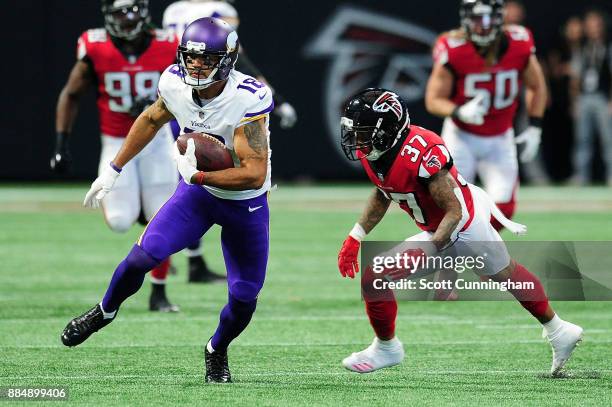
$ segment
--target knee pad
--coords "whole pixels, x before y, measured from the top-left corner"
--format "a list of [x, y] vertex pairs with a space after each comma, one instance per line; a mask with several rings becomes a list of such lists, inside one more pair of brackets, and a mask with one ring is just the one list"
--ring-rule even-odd
[[107, 224], [112, 231], [118, 233], [124, 233], [128, 231], [131, 227], [134, 221], [125, 216], [121, 215], [110, 215], [105, 218]]
[[238, 281], [233, 283], [229, 287], [229, 293], [230, 299], [234, 299], [239, 302], [248, 303], [257, 300], [257, 297], [262, 286], [251, 282], [245, 281]]
[[154, 258], [141, 247], [135, 244], [132, 249], [128, 255], [124, 260], [128, 270], [136, 270], [142, 272], [147, 272], [155, 267], [159, 264], [159, 261]]
[[139, 241], [139, 246], [152, 257], [159, 260], [158, 263], [165, 259], [169, 256], [170, 252], [168, 239], [160, 233], [152, 232], [148, 234], [146, 230], [143, 235]]

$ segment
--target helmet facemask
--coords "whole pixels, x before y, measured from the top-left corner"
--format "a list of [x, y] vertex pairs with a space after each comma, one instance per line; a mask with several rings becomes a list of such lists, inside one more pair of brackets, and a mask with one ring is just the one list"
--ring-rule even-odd
[[227, 48], [224, 50], [206, 50], [206, 43], [188, 41], [184, 44], [179, 45], [177, 52], [178, 63], [181, 70], [183, 81], [195, 89], [198, 90], [204, 89], [217, 82], [227, 79], [231, 70], [234, 66], [238, 56], [238, 38], [235, 31], [229, 34], [227, 40]]
[[381, 128], [384, 118], [379, 118], [375, 126], [354, 126], [354, 121], [346, 117], [341, 117], [341, 146], [347, 158], [352, 161], [357, 161], [364, 157], [369, 161], [376, 161], [385, 153], [394, 147], [402, 135], [404, 130], [408, 127], [410, 122], [406, 113], [406, 119], [402, 126], [397, 126], [393, 129], [398, 131], [394, 134], [388, 134], [385, 130]]
[[138, 37], [145, 29], [149, 21], [148, 1], [144, 0], [116, 0], [107, 2], [102, 6], [105, 22], [105, 27], [111, 36], [129, 41]]
[[469, 36], [470, 41], [481, 47], [486, 47], [492, 44], [498, 37], [501, 32], [503, 24], [503, 15], [502, 2], [494, 1], [490, 2], [476, 1], [474, 2], [465, 2], [461, 10], [461, 22], [462, 26]]

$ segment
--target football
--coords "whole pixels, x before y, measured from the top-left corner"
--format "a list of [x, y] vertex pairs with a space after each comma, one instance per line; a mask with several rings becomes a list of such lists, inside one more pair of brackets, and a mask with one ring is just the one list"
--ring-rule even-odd
[[201, 171], [216, 171], [234, 167], [233, 159], [229, 151], [219, 139], [212, 135], [201, 133], [189, 133], [178, 136], [177, 145], [181, 154], [184, 154], [186, 149], [188, 140], [193, 138], [195, 146], [195, 154], [197, 162], [197, 169]]

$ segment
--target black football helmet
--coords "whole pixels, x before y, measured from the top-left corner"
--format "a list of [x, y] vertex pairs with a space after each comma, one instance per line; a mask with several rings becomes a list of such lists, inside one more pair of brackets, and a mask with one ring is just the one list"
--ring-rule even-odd
[[149, 0], [102, 0], [102, 12], [104, 16], [105, 24], [105, 28], [111, 36], [129, 41], [138, 37], [147, 27], [150, 22], [149, 7]]
[[461, 25], [466, 32], [470, 41], [481, 47], [486, 47], [492, 44], [497, 38], [502, 31], [504, 16], [504, 0], [462, 0], [460, 10]]
[[346, 105], [341, 122], [341, 145], [345, 154], [349, 160], [354, 161], [364, 158], [374, 162], [395, 145], [402, 135], [410, 126], [410, 117], [405, 103], [395, 92], [379, 88], [369, 88], [352, 97]]

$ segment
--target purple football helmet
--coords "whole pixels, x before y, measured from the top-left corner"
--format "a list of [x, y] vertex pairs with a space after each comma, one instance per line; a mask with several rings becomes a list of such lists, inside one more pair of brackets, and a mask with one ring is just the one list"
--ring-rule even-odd
[[[181, 70], [183, 81], [195, 89], [203, 89], [216, 82], [226, 80], [234, 66], [238, 57], [239, 46], [237, 33], [229, 24], [220, 19], [209, 17], [195, 20], [186, 27], [177, 51], [178, 64]], [[195, 59], [203, 62], [197, 67], [192, 64]], [[208, 75], [204, 73], [207, 69], [211, 71]]]

